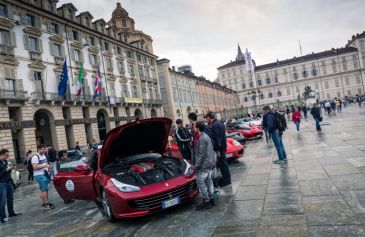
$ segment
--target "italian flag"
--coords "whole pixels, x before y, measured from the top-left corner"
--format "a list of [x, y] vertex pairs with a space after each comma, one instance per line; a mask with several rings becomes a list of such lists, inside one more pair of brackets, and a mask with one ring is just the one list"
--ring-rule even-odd
[[83, 88], [84, 84], [83, 79], [83, 72], [82, 63], [81, 65], [78, 76], [77, 85], [77, 96], [81, 96], [83, 92]]

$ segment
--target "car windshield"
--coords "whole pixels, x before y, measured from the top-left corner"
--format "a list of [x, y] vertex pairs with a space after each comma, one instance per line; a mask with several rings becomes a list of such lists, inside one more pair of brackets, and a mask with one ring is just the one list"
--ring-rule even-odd
[[251, 130], [250, 126], [249, 126], [245, 124], [237, 124], [237, 127], [244, 130]]
[[83, 154], [80, 150], [76, 149], [71, 149], [67, 151], [67, 156], [69, 157], [73, 156], [71, 157], [76, 156], [83, 156]]

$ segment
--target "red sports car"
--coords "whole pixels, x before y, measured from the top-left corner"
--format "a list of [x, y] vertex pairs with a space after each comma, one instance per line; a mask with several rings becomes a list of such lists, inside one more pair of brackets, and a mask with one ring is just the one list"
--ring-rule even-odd
[[263, 131], [261, 127], [260, 126], [256, 126], [254, 125], [250, 126], [246, 124], [242, 123], [234, 123], [227, 126], [227, 132], [230, 133], [235, 132], [239, 132], [243, 135], [246, 140], [250, 140], [260, 138], [263, 136]]
[[[231, 160], [239, 158], [243, 156], [244, 152], [244, 146], [237, 141], [233, 139], [229, 138], [227, 138], [227, 147], [226, 156], [227, 160]], [[181, 154], [177, 145], [175, 144], [171, 144], [171, 146], [168, 146], [166, 150], [166, 152], [171, 154], [172, 156], [177, 157], [181, 157]]]
[[107, 219], [111, 221], [115, 218], [127, 218], [144, 216], [153, 212], [174, 206], [194, 198], [198, 192], [195, 182], [195, 176], [192, 166], [184, 159], [163, 155], [166, 147], [168, 135], [172, 121], [167, 118], [152, 118], [125, 124], [110, 131], [104, 140], [103, 147], [95, 152], [87, 164], [80, 160], [61, 164], [60, 171], [54, 178], [54, 184], [57, 191], [63, 200], [74, 199], [96, 201], [100, 209]]

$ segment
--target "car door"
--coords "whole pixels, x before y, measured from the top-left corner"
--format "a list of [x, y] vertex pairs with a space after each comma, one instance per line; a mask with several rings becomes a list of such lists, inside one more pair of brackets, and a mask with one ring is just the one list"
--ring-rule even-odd
[[81, 160], [72, 161], [63, 163], [59, 165], [59, 170], [57, 174], [54, 179], [54, 185], [61, 198], [65, 200], [71, 199], [82, 200], [88, 200], [95, 201], [96, 197], [94, 181], [94, 172], [88, 165], [88, 164]]

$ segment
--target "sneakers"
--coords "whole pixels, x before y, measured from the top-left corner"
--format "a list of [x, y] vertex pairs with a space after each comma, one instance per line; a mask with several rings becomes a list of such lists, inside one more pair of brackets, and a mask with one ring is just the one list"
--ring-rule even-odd
[[53, 204], [51, 203], [46, 203], [42, 204], [42, 205], [44, 209], [44, 210], [48, 210], [53, 209], [55, 208]]
[[213, 198], [214, 199], [210, 199], [209, 201], [212, 207], [215, 206], [216, 206], [215, 199]]
[[12, 222], [12, 221], [7, 218], [3, 218], [5, 219], [1, 219], [1, 224], [8, 224]]
[[210, 202], [211, 201], [202, 201], [201, 203], [196, 206], [196, 210], [206, 210], [212, 208], [212, 206]]
[[13, 217], [21, 215], [23, 213], [19, 213], [13, 212], [15, 213], [9, 214], [9, 217]]
[[285, 159], [281, 160], [276, 160], [272, 162], [275, 164], [287, 164], [287, 160]]

